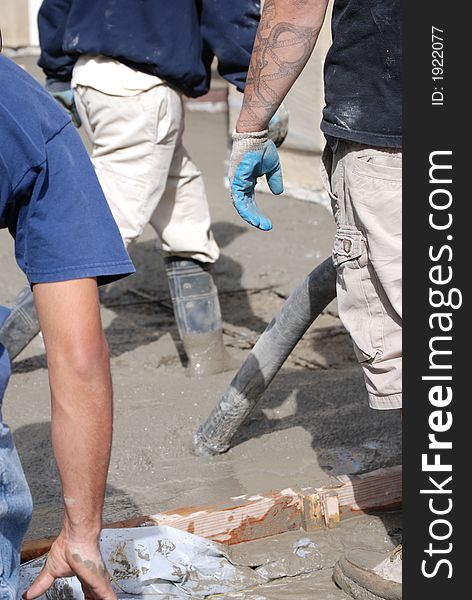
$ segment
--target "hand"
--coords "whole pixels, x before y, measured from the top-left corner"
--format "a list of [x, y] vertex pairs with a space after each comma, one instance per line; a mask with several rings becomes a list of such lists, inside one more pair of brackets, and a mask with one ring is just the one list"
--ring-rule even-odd
[[289, 114], [283, 102], [282, 102], [268, 124], [268, 136], [274, 143], [276, 147], [280, 147], [286, 138], [288, 133], [289, 125]]
[[41, 572], [23, 596], [24, 600], [31, 600], [44, 594], [52, 585], [56, 578], [76, 576], [79, 580], [86, 600], [116, 600], [116, 596], [112, 589], [97, 543], [89, 542], [72, 542], [67, 540], [63, 530], [52, 546], [48, 554], [47, 560]]
[[260, 212], [256, 204], [254, 191], [258, 178], [265, 175], [270, 189], [274, 194], [281, 194], [283, 190], [282, 172], [277, 151], [274, 142], [268, 138], [268, 130], [258, 132], [233, 133], [233, 144], [230, 162], [229, 176], [231, 193], [233, 204], [241, 217], [250, 224], [264, 231], [272, 230], [272, 222]]
[[82, 123], [75, 102], [73, 89], [68, 89], [61, 91], [52, 91], [51, 93], [54, 98], [63, 106], [70, 115], [73, 123], [78, 129]]

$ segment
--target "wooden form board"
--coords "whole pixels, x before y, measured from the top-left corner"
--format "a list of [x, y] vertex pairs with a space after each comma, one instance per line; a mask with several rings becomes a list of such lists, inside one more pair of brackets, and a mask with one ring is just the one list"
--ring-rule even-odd
[[[355, 476], [338, 476], [339, 484], [322, 488], [303, 488], [302, 493], [289, 489], [262, 495], [233, 497], [229, 502], [207, 507], [190, 507], [107, 524], [106, 528], [128, 528], [155, 525], [167, 525], [228, 545], [241, 543], [300, 529], [311, 531], [325, 527], [335, 527], [342, 519], [368, 512], [393, 509], [401, 506], [402, 494], [402, 474], [401, 465]], [[55, 538], [26, 541], [22, 548], [22, 561], [31, 560], [47, 552]]]

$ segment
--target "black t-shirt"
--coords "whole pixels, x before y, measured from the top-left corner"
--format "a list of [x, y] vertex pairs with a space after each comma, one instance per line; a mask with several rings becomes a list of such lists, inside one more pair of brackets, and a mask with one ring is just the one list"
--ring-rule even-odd
[[335, 0], [333, 11], [332, 25], [333, 43], [327, 55], [325, 66], [325, 105], [321, 129], [326, 135], [380, 147], [401, 147], [402, 118], [401, 69], [401, 0]]

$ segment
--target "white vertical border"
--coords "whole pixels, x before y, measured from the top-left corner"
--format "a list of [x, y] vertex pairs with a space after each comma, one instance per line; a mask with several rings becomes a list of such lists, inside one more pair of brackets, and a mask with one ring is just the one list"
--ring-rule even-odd
[[29, 22], [29, 41], [30, 45], [35, 46], [39, 46], [39, 37], [37, 23], [37, 17], [39, 9], [42, 3], [42, 0], [28, 0]]

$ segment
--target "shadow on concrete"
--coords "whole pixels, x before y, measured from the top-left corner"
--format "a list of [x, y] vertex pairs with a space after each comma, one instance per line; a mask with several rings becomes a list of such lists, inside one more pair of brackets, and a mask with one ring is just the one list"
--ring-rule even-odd
[[[62, 526], [63, 510], [61, 485], [51, 443], [50, 428], [50, 422], [41, 422], [20, 427], [14, 433], [14, 439], [33, 498], [33, 518], [27, 538], [33, 538], [47, 537], [59, 533]], [[107, 484], [104, 514], [105, 521], [117, 521], [129, 514], [140, 515], [140, 510], [127, 493]]]
[[[106, 333], [112, 356], [118, 356], [135, 348], [154, 342], [166, 333], [170, 333], [177, 347], [181, 362], [185, 367], [186, 359], [178, 334], [167, 284], [163, 259], [153, 240], [135, 244], [131, 252], [132, 258], [138, 273], [122, 283], [113, 284], [101, 293], [102, 306], [112, 310], [116, 315], [111, 324], [106, 327]], [[245, 327], [257, 332], [262, 332], [268, 323], [253, 313], [249, 300], [249, 294], [242, 287], [241, 280], [243, 272], [242, 264], [234, 260], [223, 251], [234, 239], [245, 232], [245, 228], [228, 223], [218, 222], [211, 227], [222, 252], [215, 266], [214, 276], [219, 292], [223, 321], [238, 327]], [[233, 296], [237, 296], [237, 307], [234, 311]]]
[[[353, 475], [402, 464], [402, 444], [401, 421], [399, 411], [377, 411], [369, 407], [362, 374], [358, 367], [353, 366], [339, 370], [308, 370], [285, 368], [281, 370], [247, 419], [241, 426], [232, 441], [231, 448], [236, 447], [254, 438], [263, 438], [274, 433], [299, 428], [309, 433], [315, 461], [328, 476]], [[402, 531], [398, 515], [393, 518], [390, 511], [376, 513], [395, 547], [401, 541]], [[297, 454], [297, 447], [288, 450], [295, 461]], [[308, 481], [307, 485], [320, 485]], [[300, 457], [302, 462], [306, 461], [306, 457]]]
[[[252, 438], [261, 437], [270, 433], [300, 427], [310, 434], [312, 447], [320, 467], [329, 475], [355, 474], [401, 463], [401, 422], [399, 411], [375, 411], [369, 407], [362, 376], [358, 368], [352, 368], [339, 370], [318, 370], [284, 369], [275, 377], [276, 384], [269, 387], [254, 410], [236, 434], [232, 443], [232, 448]], [[287, 416], [278, 417], [277, 413], [288, 413]]]
[[[297, 331], [297, 320], [302, 318], [308, 302], [315, 307], [322, 284], [310, 286], [309, 297], [303, 300], [294, 315], [289, 307], [297, 303], [292, 300], [273, 320], [256, 352], [250, 354], [245, 363], [221, 397], [216, 399], [216, 407], [199, 432], [206, 448], [226, 448], [232, 433], [231, 448], [255, 438], [298, 427], [309, 433], [313, 450], [320, 468], [329, 475], [352, 475], [401, 464], [401, 422], [400, 411], [377, 411], [370, 409], [361, 368], [352, 361], [341, 368], [317, 369], [294, 369], [286, 366], [275, 377], [276, 384], [266, 385], [273, 375], [272, 365], [278, 364], [278, 355], [289, 337], [289, 329], [293, 319], [293, 332]], [[347, 338], [343, 336], [333, 345], [346, 346]], [[272, 335], [278, 326], [279, 333]], [[264, 347], [264, 356], [259, 354]]]
[[[113, 316], [110, 323], [104, 326], [112, 358], [154, 342], [167, 333], [171, 335], [177, 348], [181, 364], [186, 367], [186, 359], [178, 334], [169, 293], [162, 255], [156, 248], [155, 239], [135, 244], [130, 253], [137, 270], [135, 275], [100, 289], [100, 295], [102, 306], [112, 311]], [[241, 280], [244, 267], [222, 251], [220, 258], [215, 266], [215, 281], [220, 291], [220, 301], [224, 321], [239, 327], [245, 327], [257, 332], [262, 332], [268, 323], [255, 315], [251, 308], [248, 294], [242, 287]], [[244, 233], [247, 229], [229, 223], [220, 222], [213, 224], [214, 235], [221, 249], [229, 245], [235, 238]], [[47, 367], [45, 356], [43, 354], [14, 361], [12, 367], [13, 373], [26, 373]]]

